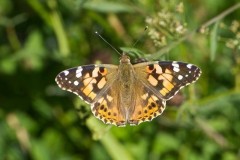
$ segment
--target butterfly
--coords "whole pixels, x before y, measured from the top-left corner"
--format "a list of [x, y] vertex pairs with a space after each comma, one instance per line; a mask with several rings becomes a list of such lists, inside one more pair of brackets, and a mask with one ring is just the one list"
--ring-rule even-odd
[[121, 56], [119, 65], [106, 64], [88, 65], [80, 66], [62, 71], [56, 77], [55, 81], [61, 89], [71, 92], [77, 95], [87, 103], [91, 105], [91, 110], [95, 117], [107, 124], [112, 124], [118, 126], [126, 126], [126, 124], [137, 125], [146, 121], [150, 121], [161, 114], [164, 110], [166, 105], [166, 101], [172, 98], [181, 88], [194, 82], [201, 76], [201, 70], [195, 65], [187, 63], [174, 61], [161, 61], [145, 62], [132, 65], [129, 57], [125, 52]]

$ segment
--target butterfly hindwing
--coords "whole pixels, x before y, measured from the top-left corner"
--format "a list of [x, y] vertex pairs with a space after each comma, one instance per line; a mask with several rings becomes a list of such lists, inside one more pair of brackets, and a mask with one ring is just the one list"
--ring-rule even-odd
[[128, 119], [128, 123], [131, 125], [137, 125], [141, 123], [146, 121], [150, 121], [154, 118], [158, 116], [164, 111], [166, 103], [167, 102], [160, 98], [156, 95], [155, 93], [148, 88], [142, 84], [142, 82], [138, 81], [140, 82], [136, 82], [135, 86], [137, 94], [135, 102], [134, 109], [131, 113]]
[[104, 123], [109, 124], [113, 124], [117, 126], [125, 126], [126, 124], [126, 112], [122, 106], [121, 107], [122, 104], [120, 103], [119, 90], [117, 82], [113, 82], [113, 84], [107, 89], [103, 92], [102, 92], [101, 96], [97, 101], [97, 102], [92, 104], [91, 107], [93, 113], [96, 117], [104, 122]]

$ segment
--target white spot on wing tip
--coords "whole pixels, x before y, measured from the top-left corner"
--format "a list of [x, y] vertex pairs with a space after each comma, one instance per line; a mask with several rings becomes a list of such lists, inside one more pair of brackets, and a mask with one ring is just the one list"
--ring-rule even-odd
[[173, 71], [178, 72], [181, 70], [177, 67], [175, 67], [174, 66]]
[[187, 64], [187, 68], [191, 69], [192, 65], [193, 64]]
[[76, 77], [78, 78], [82, 76], [82, 69], [83, 71], [82, 67], [78, 67], [76, 71]]
[[172, 62], [173, 70], [173, 71], [178, 72], [180, 71], [179, 66], [179, 64], [175, 61]]
[[178, 75], [178, 80], [182, 80], [183, 78], [183, 76], [182, 75]]
[[74, 81], [74, 85], [77, 86], [79, 85], [79, 82], [78, 81]]
[[70, 71], [66, 70], [64, 71], [63, 71], [66, 77], [69, 73], [69, 72]]
[[179, 68], [179, 64], [175, 61], [173, 61], [172, 64], [172, 66], [177, 67]]

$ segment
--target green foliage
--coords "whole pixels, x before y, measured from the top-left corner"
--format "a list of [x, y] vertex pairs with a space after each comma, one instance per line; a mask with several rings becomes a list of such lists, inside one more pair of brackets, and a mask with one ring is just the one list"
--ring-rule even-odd
[[[34, 159], [39, 160], [64, 159], [130, 159], [158, 159], [171, 160], [175, 159], [206, 160], [210, 159], [233, 160], [240, 159], [240, 52], [240, 27], [239, 14], [240, 4], [237, 0], [233, 1], [204, 0], [200, 1], [186, 1], [180, 2], [176, 0], [166, 1], [136, 1], [118, 1], [96, 0], [89, 1], [79, 0], [74, 1], [66, 0], [49, 0], [43, 1], [33, 0], [17, 1], [1, 0], [0, 5], [0, 103], [0, 160], [15, 160]], [[173, 98], [163, 114], [151, 122], [146, 122], [136, 126], [129, 126], [122, 128], [106, 125], [93, 116], [88, 105], [75, 96], [59, 89], [54, 80], [55, 76], [64, 69], [80, 65], [95, 63], [117, 63], [119, 55], [96, 35], [95, 31], [99, 32], [110, 44], [126, 52], [133, 58], [145, 58], [149, 60], [173, 60], [190, 62], [199, 66], [203, 73], [199, 80], [193, 85], [187, 87]], [[144, 31], [145, 25], [148, 25], [148, 30]]]

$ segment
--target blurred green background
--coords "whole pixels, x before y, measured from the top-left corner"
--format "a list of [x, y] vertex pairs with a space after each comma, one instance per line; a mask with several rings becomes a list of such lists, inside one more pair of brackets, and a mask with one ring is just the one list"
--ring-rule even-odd
[[[174, 160], [204, 160], [212, 159], [231, 160], [240, 159], [240, 21], [240, 5], [237, 0], [187, 0], [183, 1], [171, 0], [124, 0], [120, 1], [88, 0], [0, 0], [0, 7], [0, 160], [23, 160], [27, 159], [42, 160], [53, 160], [105, 159]], [[171, 60], [184, 61], [195, 64], [201, 68], [203, 73], [199, 80], [193, 85], [186, 87], [169, 102], [164, 113], [150, 122], [146, 122], [137, 126], [120, 128], [104, 124], [93, 116], [88, 105], [82, 101], [75, 95], [61, 90], [54, 81], [56, 75], [62, 70], [76, 66], [95, 63], [109, 63], [118, 64], [119, 55], [94, 33], [99, 32], [108, 42], [118, 49], [130, 51], [131, 58], [146, 58], [150, 60]], [[145, 26], [148, 26], [148, 30], [144, 31]], [[138, 40], [137, 44], [133, 45]]]

